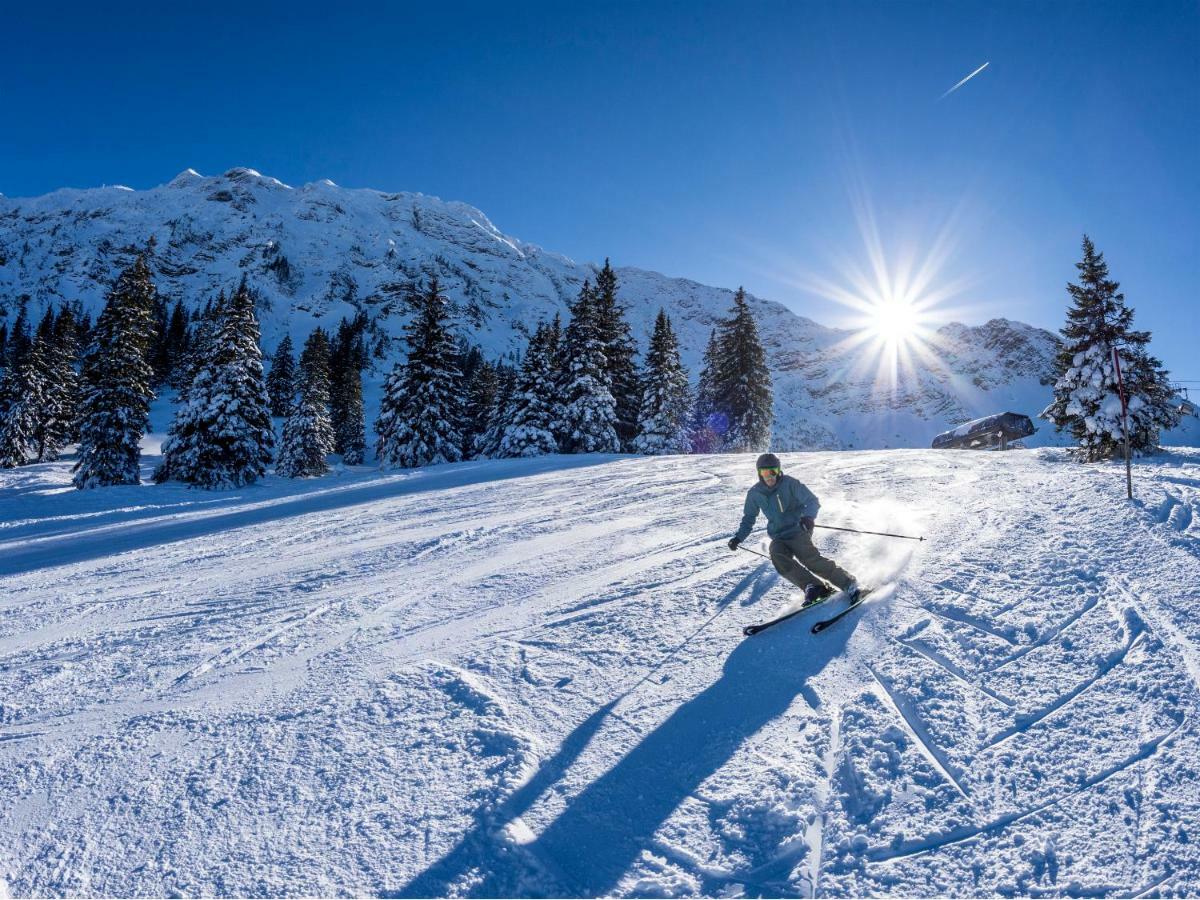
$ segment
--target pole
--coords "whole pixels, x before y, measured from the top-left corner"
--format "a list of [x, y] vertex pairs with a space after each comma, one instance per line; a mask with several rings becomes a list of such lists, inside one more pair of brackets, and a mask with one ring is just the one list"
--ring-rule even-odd
[[739, 545], [737, 549], [759, 556], [766, 559], [770, 559], [771, 558], [767, 555], [759, 552]]
[[[834, 530], [851, 533], [884, 536], [902, 539], [924, 541], [924, 536], [911, 536], [885, 532], [871, 531], [842, 527], [822, 525], [818, 524], [814, 527], [829, 530]], [[770, 557], [739, 545], [738, 549], [744, 550], [769, 559]]]
[[1124, 441], [1127, 483], [1127, 499], [1132, 500], [1131, 460], [1130, 443], [1126, 400], [1119, 360], [1118, 349], [1113, 345], [1112, 354], [1117, 379], [1118, 391], [1122, 408], [1122, 424]]
[[924, 541], [924, 536], [911, 536], [885, 532], [871, 531], [850, 528], [831, 526], [818, 524], [814, 527], [830, 530], [835, 530], [854, 533], [882, 536], [913, 540]]

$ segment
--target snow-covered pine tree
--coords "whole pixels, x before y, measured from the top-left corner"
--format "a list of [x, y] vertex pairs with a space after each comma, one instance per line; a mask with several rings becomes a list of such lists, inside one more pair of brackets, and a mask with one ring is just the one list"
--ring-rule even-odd
[[710, 335], [703, 357], [702, 367], [699, 376], [692, 416], [690, 440], [692, 453], [715, 453], [720, 451], [724, 434], [727, 429], [727, 420], [717, 412], [715, 395], [719, 352], [716, 329]]
[[160, 295], [156, 294], [155, 305], [153, 313], [154, 333], [149, 357], [154, 375], [152, 384], [156, 388], [166, 383], [170, 373], [171, 357], [171, 349], [168, 343], [168, 336], [170, 320], [170, 312], [165, 298]]
[[475, 458], [494, 458], [498, 453], [500, 443], [507, 429], [513, 411], [518, 372], [515, 368], [498, 360], [495, 364], [496, 389], [493, 401], [488, 411], [483, 429], [475, 439], [472, 449]]
[[35, 408], [40, 404], [40, 394], [37, 384], [31, 381], [31, 368], [28, 357], [19, 367], [8, 366], [0, 371], [0, 468], [11, 468], [23, 465], [30, 461], [34, 454], [34, 435], [36, 428]]
[[362, 463], [365, 450], [365, 427], [363, 407], [362, 370], [367, 364], [365, 343], [362, 332], [365, 320], [356, 318], [353, 322], [343, 319], [331, 346], [331, 421], [334, 431], [336, 452], [341, 454], [345, 463], [355, 465]]
[[629, 451], [637, 434], [641, 392], [637, 363], [638, 348], [625, 315], [625, 310], [617, 295], [617, 277], [607, 257], [604, 266], [597, 275], [594, 296], [597, 322], [602, 347], [607, 363], [607, 370], [616, 416], [615, 427], [622, 450]]
[[460, 370], [464, 384], [470, 385], [477, 368], [484, 360], [482, 350], [476, 345], [470, 343], [465, 336], [460, 336], [456, 343]]
[[650, 341], [643, 373], [643, 390], [638, 425], [638, 433], [633, 444], [633, 451], [650, 455], [687, 453], [690, 448], [689, 431], [691, 407], [690, 389], [687, 372], [681, 362], [678, 342], [665, 311], [660, 309]]
[[343, 375], [343, 393], [344, 411], [335, 434], [335, 442], [342, 455], [343, 461], [349, 465], [358, 465], [363, 462], [366, 448], [364, 405], [361, 372], [356, 368], [352, 368]]
[[73, 478], [76, 487], [82, 489], [111, 485], [140, 483], [140, 442], [149, 425], [149, 406], [154, 396], [151, 386], [153, 374], [148, 357], [154, 336], [155, 287], [144, 256], [139, 256], [135, 262], [121, 273], [107, 297], [105, 306], [93, 330], [90, 344], [82, 359], [80, 411], [80, 445]]
[[329, 471], [326, 442], [332, 433], [327, 411], [304, 387], [302, 383], [290, 414], [284, 423], [280, 450], [275, 469], [276, 474], [290, 478], [321, 476]]
[[500, 443], [497, 455], [501, 457], [532, 457], [557, 452], [558, 447], [551, 429], [554, 400], [558, 390], [554, 380], [554, 359], [558, 349], [553, 343], [552, 327], [540, 322], [529, 342], [521, 367], [513, 400], [511, 417]]
[[55, 315], [48, 310], [39, 327], [27, 365], [27, 403], [31, 404], [34, 421], [33, 441], [34, 459], [39, 462], [55, 460], [75, 431], [78, 414], [78, 377], [74, 367], [76, 354], [72, 336], [60, 334]]
[[381, 465], [408, 468], [458, 461], [462, 458], [462, 412], [464, 404], [456, 344], [448, 325], [448, 304], [434, 275], [427, 288], [417, 299], [416, 316], [406, 327], [407, 360], [396, 367], [387, 382], [376, 429], [378, 436], [377, 452]]
[[90, 345], [93, 331], [93, 325], [90, 314], [83, 312], [81, 305], [76, 301], [72, 316], [74, 321], [75, 331], [75, 343], [78, 348], [84, 348]]
[[1112, 356], [1113, 346], [1119, 351], [1127, 403], [1131, 448], [1140, 454], [1156, 450], [1160, 431], [1180, 422], [1167, 374], [1158, 360], [1148, 354], [1149, 332], [1132, 330], [1133, 310], [1128, 307], [1116, 281], [1111, 280], [1103, 254], [1096, 251], [1093, 242], [1085, 235], [1083, 239], [1083, 259], [1075, 265], [1079, 271], [1079, 283], [1066, 285], [1072, 301], [1067, 313], [1067, 323], [1061, 331], [1064, 341], [1056, 360], [1057, 378], [1052, 402], [1040, 415], [1055, 424], [1057, 431], [1068, 430], [1079, 443], [1081, 457], [1088, 462], [1123, 455], [1122, 408]]
[[77, 443], [79, 439], [79, 419], [80, 381], [78, 370], [80, 351], [80, 316], [79, 309], [63, 304], [54, 325], [53, 345], [61, 375], [59, 381], [61, 392], [59, 400], [61, 408], [55, 412], [67, 425], [61, 444]]
[[78, 377], [74, 367], [77, 350], [74, 340], [74, 329], [70, 311], [64, 306], [57, 315], [49, 307], [39, 325], [31, 346], [20, 354], [21, 361], [17, 367], [0, 371], [6, 373], [0, 388], [0, 467], [12, 467], [32, 461], [53, 461], [73, 436], [77, 419]]
[[773, 402], [771, 378], [766, 363], [765, 351], [758, 336], [757, 326], [746, 299], [744, 290], [740, 286], [735, 295], [730, 318], [720, 324], [717, 342], [718, 351], [714, 395], [716, 414], [725, 416], [728, 423], [723, 449], [728, 452], [760, 451], [768, 448], [773, 420]]
[[[307, 391], [323, 408], [327, 419], [331, 422], [329, 411], [332, 382], [330, 343], [329, 336], [323, 329], [318, 327], [311, 332], [304, 345], [299, 360], [297, 377], [300, 383], [299, 392]], [[334, 438], [331, 429], [325, 443], [325, 452], [330, 453], [334, 451]]]
[[213, 341], [221, 320], [222, 313], [226, 300], [223, 288], [215, 300], [211, 298], [207, 301], [203, 310], [195, 314], [187, 339], [188, 352], [182, 361], [181, 373], [176, 377], [179, 387], [179, 402], [186, 400], [187, 390], [198, 372], [205, 366], [209, 357], [214, 350]]
[[477, 444], [488, 428], [489, 418], [494, 410], [499, 384], [496, 365], [485, 359], [481, 359], [473, 364], [472, 373], [467, 382], [463, 432], [463, 458], [473, 458], [477, 452]]
[[620, 451], [620, 443], [615, 429], [616, 421], [615, 402], [611, 392], [607, 365], [597, 315], [594, 291], [586, 280], [571, 308], [571, 318], [565, 330], [565, 355], [568, 368], [564, 390], [565, 407], [562, 427], [551, 429], [560, 431], [566, 436], [563, 451], [571, 453], [615, 453]]
[[282, 442], [276, 469], [277, 474], [287, 477], [305, 477], [322, 475], [329, 471], [327, 455], [333, 452], [335, 439], [329, 414], [329, 397], [330, 387], [328, 335], [318, 327], [310, 335], [301, 354], [296, 380], [296, 398], [284, 426]]
[[167, 327], [165, 341], [166, 367], [167, 371], [166, 380], [168, 385], [177, 389], [183, 386], [183, 382], [186, 378], [187, 362], [189, 354], [189, 338], [188, 317], [181, 301], [177, 301], [172, 311]]
[[289, 335], [285, 335], [277, 347], [266, 382], [271, 412], [272, 416], [283, 418], [289, 415], [295, 393], [296, 367], [292, 342]]
[[567, 418], [566, 414], [567, 394], [570, 382], [570, 369], [567, 354], [567, 346], [565, 330], [562, 325], [561, 317], [557, 312], [550, 324], [551, 342], [557, 349], [552, 360], [552, 379], [556, 389], [552, 405], [551, 430], [560, 452], [565, 452], [568, 441]]
[[7, 348], [7, 368], [15, 369], [19, 368], [32, 348], [32, 341], [25, 308], [22, 304], [8, 337]]
[[0, 389], [0, 467], [9, 468], [23, 465], [40, 456], [37, 450], [45, 412], [47, 387], [53, 374], [46, 335], [52, 335], [53, 312], [48, 308], [30, 345], [20, 353], [19, 363], [11, 367]]
[[195, 374], [184, 401], [179, 406], [163, 446], [163, 460], [155, 475], [155, 481], [177, 480], [208, 489], [239, 487], [254, 483], [263, 475], [271, 459], [274, 437], [262, 368], [259, 329], [252, 296], [244, 282], [223, 307], [208, 361]]

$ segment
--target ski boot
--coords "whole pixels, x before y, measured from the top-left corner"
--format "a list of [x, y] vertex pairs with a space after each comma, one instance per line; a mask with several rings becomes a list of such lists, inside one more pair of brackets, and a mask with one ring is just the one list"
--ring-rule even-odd
[[804, 606], [815, 605], [828, 597], [833, 593], [833, 589], [822, 583], [820, 584], [810, 584], [806, 586], [804, 593]]

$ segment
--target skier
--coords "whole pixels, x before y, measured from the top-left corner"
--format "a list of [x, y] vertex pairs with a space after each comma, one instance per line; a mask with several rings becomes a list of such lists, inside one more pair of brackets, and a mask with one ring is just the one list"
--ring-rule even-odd
[[760, 511], [765, 515], [771, 540], [769, 551], [771, 560], [779, 574], [804, 591], [806, 604], [813, 603], [834, 593], [826, 581], [843, 590], [850, 601], [858, 600], [859, 588], [856, 579], [831, 560], [821, 555], [811, 538], [820, 504], [816, 496], [800, 481], [782, 473], [780, 461], [773, 453], [764, 453], [757, 458], [758, 482], [747, 491], [742, 520], [736, 534], [727, 542], [731, 551], [735, 551], [750, 533]]

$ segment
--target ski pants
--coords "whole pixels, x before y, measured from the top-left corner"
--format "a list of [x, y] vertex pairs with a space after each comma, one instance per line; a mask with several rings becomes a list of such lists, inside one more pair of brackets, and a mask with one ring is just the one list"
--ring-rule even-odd
[[845, 589], [853, 581], [853, 577], [831, 560], [823, 556], [813, 543], [811, 534], [802, 528], [798, 533], [787, 538], [776, 538], [771, 541], [769, 549], [770, 558], [778, 573], [799, 588], [804, 589], [810, 584], [820, 584], [819, 578], [829, 582], [839, 589]]

